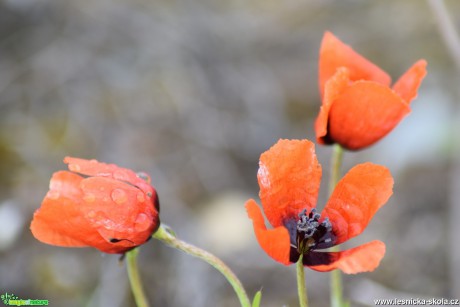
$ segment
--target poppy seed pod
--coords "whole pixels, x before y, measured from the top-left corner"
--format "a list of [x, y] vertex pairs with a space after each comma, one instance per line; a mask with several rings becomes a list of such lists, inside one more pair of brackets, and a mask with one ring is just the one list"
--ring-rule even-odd
[[150, 178], [144, 173], [137, 174], [131, 170], [93, 160], [66, 157], [64, 160], [70, 171], [59, 171], [54, 173], [50, 181], [50, 188], [44, 199], [40, 208], [36, 210], [30, 227], [33, 235], [41, 242], [53, 245], [67, 247], [94, 247], [105, 253], [124, 253], [129, 250], [148, 241], [152, 234], [159, 226], [159, 201], [156, 191], [150, 184]]
[[342, 42], [330, 32], [326, 32], [322, 41], [319, 58], [319, 83], [322, 105], [315, 123], [315, 130], [318, 143], [323, 144], [330, 144], [337, 143], [348, 150], [358, 150], [370, 146], [388, 134], [410, 111], [410, 102], [416, 98], [418, 89], [426, 73], [426, 60], [420, 60], [407, 70], [390, 89], [391, 78], [381, 69], [357, 53], [353, 49]]

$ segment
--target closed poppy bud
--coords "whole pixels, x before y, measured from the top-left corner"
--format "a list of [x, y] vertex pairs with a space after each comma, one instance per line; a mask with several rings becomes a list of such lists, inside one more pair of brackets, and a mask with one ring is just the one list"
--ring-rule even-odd
[[417, 95], [417, 91], [426, 73], [426, 61], [421, 59], [405, 72], [394, 85], [390, 88], [391, 78], [384, 71], [357, 53], [338, 39], [331, 32], [325, 32], [320, 50], [319, 67], [319, 82], [322, 104], [315, 126], [317, 141], [321, 144], [330, 144], [337, 143], [346, 149], [357, 150], [370, 146], [388, 134], [410, 111], [410, 103]]
[[50, 181], [50, 189], [44, 199], [40, 208], [36, 210], [30, 227], [33, 235], [41, 242], [53, 245], [67, 247], [94, 247], [105, 253], [124, 253], [129, 250], [148, 241], [152, 234], [159, 227], [159, 201], [156, 191], [150, 184], [150, 178], [144, 173], [137, 174], [131, 170], [93, 160], [66, 157], [64, 160], [70, 171], [59, 171], [54, 173]]

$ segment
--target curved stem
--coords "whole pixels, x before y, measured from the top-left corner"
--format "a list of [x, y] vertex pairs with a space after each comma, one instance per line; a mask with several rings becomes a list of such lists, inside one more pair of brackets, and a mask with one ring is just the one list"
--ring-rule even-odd
[[308, 299], [306, 286], [304, 272], [304, 268], [302, 258], [303, 260], [303, 254], [301, 254], [298, 261], [297, 262], [296, 266], [297, 276], [297, 285], [298, 289], [299, 303], [300, 307], [308, 307]]
[[[333, 148], [333, 151], [331, 163], [331, 169], [328, 194], [331, 195], [341, 176], [340, 171], [341, 166], [343, 157], [343, 150], [341, 146], [336, 143]], [[340, 270], [335, 270], [331, 272], [331, 279], [330, 283], [331, 291], [331, 307], [338, 307], [342, 306], [343, 302], [343, 296], [342, 279]], [[331, 248], [331, 252], [337, 252], [341, 250], [337, 245]]]
[[148, 307], [149, 305], [145, 293], [143, 289], [142, 284], [139, 273], [137, 262], [138, 249], [136, 248], [126, 253], [127, 261], [127, 267], [129, 279], [134, 298], [137, 306], [140, 307]]
[[206, 262], [215, 268], [224, 275], [230, 284], [231, 284], [239, 299], [241, 306], [246, 307], [250, 307], [251, 305], [250, 301], [241, 283], [234, 273], [230, 269], [229, 267], [218, 258], [210, 253], [206, 251], [180, 240], [174, 236], [171, 232], [166, 229], [161, 225], [158, 230], [154, 233], [153, 238], [157, 239], [169, 246], [180, 250], [192, 256], [194, 256]]

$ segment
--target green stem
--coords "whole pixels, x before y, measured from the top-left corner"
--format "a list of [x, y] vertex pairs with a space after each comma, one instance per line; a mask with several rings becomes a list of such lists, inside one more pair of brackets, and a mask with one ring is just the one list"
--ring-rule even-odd
[[301, 254], [298, 261], [297, 262], [296, 266], [297, 276], [297, 281], [298, 291], [299, 301], [300, 307], [308, 307], [308, 299], [306, 286], [304, 272], [304, 268], [302, 258], [303, 260], [303, 254]]
[[190, 255], [197, 257], [206, 262], [215, 268], [224, 275], [230, 284], [231, 284], [239, 299], [241, 306], [246, 307], [250, 307], [251, 305], [250, 301], [241, 283], [234, 273], [230, 269], [229, 267], [218, 258], [210, 253], [206, 251], [180, 240], [176, 237], [162, 225], [161, 225], [158, 230], [154, 233], [153, 238], [157, 239], [169, 246], [180, 250]]
[[333, 148], [333, 152], [331, 160], [331, 169], [328, 195], [330, 196], [332, 193], [341, 176], [340, 171], [341, 166], [343, 157], [343, 150], [341, 146], [337, 144], [334, 144]]
[[[331, 163], [331, 171], [329, 185], [329, 196], [331, 195], [340, 178], [340, 170], [342, 162], [343, 156], [343, 150], [341, 146], [336, 143], [333, 148], [333, 151]], [[331, 291], [331, 307], [339, 307], [343, 305], [343, 296], [342, 279], [340, 270], [335, 270], [331, 272], [331, 279], [330, 283]], [[337, 252], [341, 250], [337, 245], [331, 248], [331, 252]]]
[[148, 307], [149, 305], [145, 293], [143, 289], [142, 284], [139, 273], [137, 262], [138, 249], [136, 248], [126, 253], [127, 261], [127, 267], [129, 279], [134, 298], [137, 306], [140, 307]]
[[[343, 298], [343, 294], [341, 273], [340, 270], [335, 270], [331, 272], [331, 306], [334, 307], [338, 307], [342, 306]], [[339, 249], [338, 248], [334, 248], [330, 250], [333, 251], [339, 251]]]

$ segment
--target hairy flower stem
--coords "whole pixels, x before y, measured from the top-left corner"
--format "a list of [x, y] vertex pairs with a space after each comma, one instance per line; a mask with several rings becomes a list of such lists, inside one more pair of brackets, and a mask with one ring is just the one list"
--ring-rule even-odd
[[164, 225], [161, 225], [158, 230], [154, 233], [153, 238], [157, 239], [169, 246], [180, 250], [190, 255], [198, 258], [206, 262], [223, 274], [228, 281], [232, 286], [238, 297], [242, 307], [250, 307], [251, 305], [250, 301], [241, 283], [234, 273], [230, 269], [229, 267], [218, 258], [210, 253], [206, 251], [180, 240], [168, 229], [166, 229]]
[[302, 258], [303, 260], [303, 254], [301, 254], [298, 261], [297, 262], [296, 266], [297, 276], [297, 285], [298, 289], [299, 303], [300, 307], [308, 307], [308, 299], [306, 285], [305, 281], [304, 268]]
[[[339, 144], [334, 144], [333, 148], [333, 152], [331, 162], [331, 169], [329, 185], [329, 189], [328, 193], [330, 198], [332, 193], [340, 178], [340, 170], [342, 162], [343, 154], [343, 149]], [[330, 283], [331, 291], [331, 307], [341, 307], [345, 305], [343, 298], [342, 279], [340, 270], [335, 269], [331, 273], [331, 279]], [[341, 250], [337, 245], [331, 248], [331, 252], [337, 252]]]
[[148, 307], [149, 305], [145, 293], [143, 289], [142, 284], [139, 273], [137, 262], [138, 249], [136, 248], [126, 253], [127, 263], [127, 269], [130, 283], [133, 294], [137, 307]]

